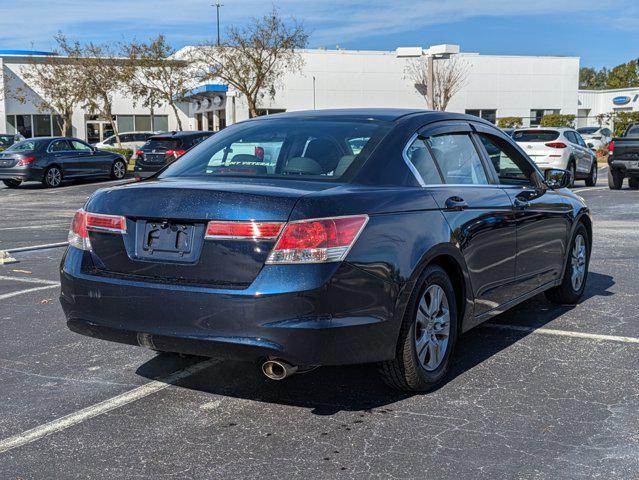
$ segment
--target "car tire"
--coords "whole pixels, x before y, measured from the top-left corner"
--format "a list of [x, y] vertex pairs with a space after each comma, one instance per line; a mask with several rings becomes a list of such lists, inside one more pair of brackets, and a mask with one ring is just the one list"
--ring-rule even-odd
[[588, 177], [586, 178], [585, 182], [586, 186], [587, 186], [591, 187], [596, 185], [597, 181], [598, 173], [598, 166], [596, 161], [593, 161], [593, 166], [592, 164], [591, 170]]
[[610, 190], [618, 190], [622, 188], [624, 176], [622, 173], [612, 169], [609, 169], [608, 176], [608, 182]]
[[639, 189], [639, 178], [637, 177], [631, 177], [628, 179], [629, 187], [632, 189]]
[[577, 227], [573, 235], [568, 253], [568, 258], [561, 284], [548, 290], [545, 292], [547, 299], [554, 303], [561, 304], [576, 304], [583, 294], [587, 280], [590, 254], [590, 244], [587, 230], [582, 222]]
[[[424, 392], [432, 390], [442, 382], [448, 371], [456, 343], [458, 328], [458, 317], [455, 293], [450, 278], [442, 268], [435, 264], [426, 268], [417, 282], [410, 299], [402, 322], [394, 360], [381, 363], [380, 368], [381, 375], [386, 384], [395, 389], [416, 392]], [[441, 352], [442, 344], [444, 349], [443, 355]]]
[[126, 164], [123, 159], [118, 159], [112, 164], [110, 176], [112, 180], [118, 180], [122, 179], [126, 176], [126, 172], [127, 168]]
[[49, 167], [45, 172], [42, 182], [45, 187], [50, 188], [56, 188], [60, 186], [62, 182], [63, 178], [63, 174], [62, 170], [58, 167], [54, 165]]
[[21, 180], [7, 179], [2, 181], [4, 183], [6, 187], [11, 188], [17, 188], [22, 182]]

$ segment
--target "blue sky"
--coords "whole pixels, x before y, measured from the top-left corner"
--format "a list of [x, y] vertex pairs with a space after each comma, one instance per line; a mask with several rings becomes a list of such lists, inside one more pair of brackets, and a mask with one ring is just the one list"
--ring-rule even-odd
[[[426, 46], [439, 43], [459, 43], [463, 51], [491, 54], [554, 55], [580, 56], [582, 66], [612, 66], [639, 56], [639, 0], [448, 0], [422, 0], [418, 1], [392, 0], [345, 1], [329, 0], [277, 0], [271, 3], [261, 0], [222, 0], [222, 32], [225, 25], [246, 23], [249, 17], [263, 15], [275, 4], [283, 16], [295, 16], [312, 32], [309, 47], [313, 47], [394, 50], [398, 46]], [[215, 36], [215, 8], [211, 6], [214, 0], [34, 0], [25, 1], [0, 0], [0, 48], [45, 49], [52, 47], [52, 37], [58, 30], [79, 41], [116, 42], [132, 38], [144, 39], [162, 32], [176, 47], [211, 39]]]

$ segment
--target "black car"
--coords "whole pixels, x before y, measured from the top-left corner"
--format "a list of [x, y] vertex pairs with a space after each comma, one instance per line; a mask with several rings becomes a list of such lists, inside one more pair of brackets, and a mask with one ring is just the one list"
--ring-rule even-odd
[[545, 177], [512, 139], [493, 125], [477, 117], [453, 113], [400, 110], [353, 109], [288, 113], [246, 121], [226, 128], [148, 181], [100, 190], [75, 215], [61, 269], [61, 301], [70, 329], [86, 335], [166, 351], [258, 361], [265, 375], [275, 380], [314, 366], [379, 362], [384, 379], [395, 388], [423, 391], [434, 388], [445, 377], [459, 334], [543, 291], [553, 302], [578, 303], [585, 289], [592, 238], [591, 215], [583, 200], [565, 188], [571, 177], [565, 170], [547, 170]]
[[126, 173], [127, 164], [125, 159], [122, 155], [112, 152], [95, 149], [83, 141], [76, 138], [62, 137], [36, 137], [19, 142], [0, 153], [0, 178], [8, 188], [18, 187], [22, 182], [31, 181], [40, 181], [47, 187], [59, 187], [64, 179], [73, 179], [95, 177], [109, 177], [113, 179], [123, 179]]
[[182, 131], [178, 132], [171, 132], [152, 136], [140, 149], [135, 152], [136, 158], [134, 169], [134, 177], [138, 180], [151, 176], [167, 164], [173, 162], [191, 148], [214, 134], [214, 132], [208, 131]]
[[609, 188], [613, 190], [618, 190], [622, 188], [624, 179], [628, 177], [628, 184], [631, 189], [639, 189], [639, 123], [633, 123], [627, 127], [622, 136], [613, 138], [608, 145], [609, 154], [608, 159], [609, 170], [608, 171], [608, 180]]

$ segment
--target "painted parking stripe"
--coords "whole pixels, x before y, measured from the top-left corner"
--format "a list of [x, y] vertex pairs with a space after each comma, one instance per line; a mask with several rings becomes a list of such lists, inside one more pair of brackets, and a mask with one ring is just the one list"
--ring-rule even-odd
[[0, 441], [0, 454], [38, 440], [48, 435], [63, 430], [151, 395], [167, 388], [172, 384], [210, 367], [219, 361], [211, 359], [187, 367], [159, 380], [155, 380], [111, 398], [31, 429]]
[[528, 327], [515, 325], [487, 323], [482, 326], [504, 330], [509, 330], [540, 334], [570, 337], [601, 341], [607, 341], [627, 343], [639, 344], [639, 338], [622, 336], [607, 335], [570, 331], [554, 329]]
[[571, 191], [574, 193], [587, 192], [603, 190], [607, 190], [610, 188], [606, 186], [607, 187], [590, 187], [578, 189]]
[[0, 275], [0, 280], [13, 281], [28, 283], [44, 284], [51, 285], [59, 286], [61, 282], [49, 280], [31, 277], [4, 276]]
[[45, 290], [49, 289], [58, 288], [60, 285], [47, 285], [45, 286], [37, 287], [16, 291], [0, 295], [0, 301], [3, 300], [24, 294]]

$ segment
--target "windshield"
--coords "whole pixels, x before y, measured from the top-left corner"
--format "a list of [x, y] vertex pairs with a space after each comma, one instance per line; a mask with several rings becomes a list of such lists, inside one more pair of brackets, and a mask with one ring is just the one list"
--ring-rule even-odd
[[165, 150], [178, 149], [180, 145], [180, 141], [168, 138], [154, 138], [149, 140], [143, 145], [143, 150]]
[[583, 128], [578, 128], [577, 130], [580, 134], [589, 135], [596, 133], [599, 129], [599, 127], [581, 127]]
[[517, 142], [546, 142], [556, 140], [559, 136], [559, 132], [552, 130], [518, 130], [513, 133], [512, 138]]
[[627, 137], [635, 137], [639, 136], [639, 125], [633, 125], [631, 126], [630, 126], [624, 136]]
[[195, 148], [169, 167], [159, 177], [211, 177], [230, 176], [325, 180], [330, 181], [339, 179], [347, 170], [359, 168], [389, 127], [385, 123], [369, 119], [266, 119], [242, 123], [229, 127]]
[[9, 146], [13, 144], [14, 142], [14, 136], [12, 135], [0, 135], [0, 148], [4, 148]]
[[13, 152], [33, 150], [35, 149], [35, 143], [37, 142], [30, 140], [26, 140], [14, 144], [6, 150], [4, 151], [9, 152]]

